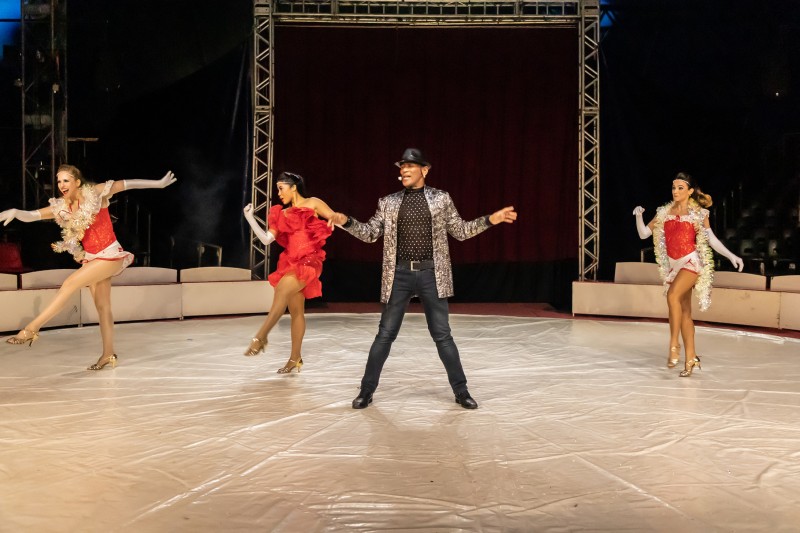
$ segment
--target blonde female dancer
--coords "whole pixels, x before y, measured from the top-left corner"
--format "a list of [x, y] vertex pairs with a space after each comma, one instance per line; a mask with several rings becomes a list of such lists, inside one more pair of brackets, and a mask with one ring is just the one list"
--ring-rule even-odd
[[275, 239], [284, 249], [279, 258], [276, 270], [267, 277], [274, 290], [273, 302], [267, 318], [252, 340], [244, 355], [253, 356], [265, 350], [268, 334], [288, 308], [291, 316], [291, 354], [286, 364], [276, 372], [283, 374], [290, 373], [296, 369], [299, 374], [303, 364], [301, 349], [305, 328], [304, 305], [305, 299], [321, 296], [321, 283], [319, 279], [326, 254], [322, 248], [332, 231], [332, 224], [324, 222], [319, 217], [329, 220], [334, 214], [333, 210], [320, 198], [306, 197], [303, 176], [283, 171], [276, 182], [277, 193], [283, 205], [275, 205], [268, 211], [268, 232], [264, 230], [254, 218], [252, 205], [248, 204], [244, 209], [244, 215], [256, 236], [267, 246]]
[[6, 226], [15, 218], [23, 222], [30, 222], [46, 219], [54, 219], [62, 229], [62, 240], [52, 245], [55, 252], [69, 252], [81, 266], [66, 279], [53, 299], [41, 313], [30, 322], [17, 334], [5, 341], [10, 344], [33, 344], [39, 337], [39, 330], [65, 306], [70, 296], [83, 287], [89, 287], [98, 312], [103, 351], [97, 362], [90, 366], [88, 370], [100, 370], [110, 363], [113, 369], [118, 359], [113, 346], [113, 318], [111, 308], [111, 277], [116, 276], [132, 263], [134, 255], [123, 250], [115, 236], [108, 211], [109, 199], [116, 193], [130, 189], [163, 188], [177, 181], [171, 171], [159, 180], [132, 180], [112, 181], [96, 184], [86, 181], [78, 168], [66, 164], [60, 166], [57, 173], [57, 184], [62, 197], [49, 200], [49, 206], [33, 211], [10, 209], [0, 213], [0, 220]]
[[641, 239], [645, 239], [652, 235], [660, 274], [665, 286], [669, 312], [670, 346], [666, 367], [674, 368], [679, 361], [680, 351], [679, 336], [683, 338], [685, 349], [685, 369], [679, 373], [680, 377], [690, 377], [695, 366], [701, 368], [700, 359], [695, 350], [695, 329], [692, 317], [691, 298], [692, 289], [696, 288], [700, 308], [703, 312], [709, 307], [713, 274], [713, 256], [711, 249], [729, 259], [740, 272], [743, 267], [742, 259], [730, 252], [716, 237], [710, 227], [708, 217], [712, 199], [698, 188], [691, 176], [685, 173], [678, 173], [672, 183], [672, 202], [658, 208], [655, 217], [645, 226], [642, 216], [644, 209], [638, 205], [633, 212], [636, 217], [637, 230]]

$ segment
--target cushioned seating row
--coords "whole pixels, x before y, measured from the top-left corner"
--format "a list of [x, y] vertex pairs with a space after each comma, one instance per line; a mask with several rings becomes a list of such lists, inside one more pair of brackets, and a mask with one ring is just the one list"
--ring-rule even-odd
[[17, 289], [17, 275], [0, 273], [0, 291], [5, 290], [13, 290]]
[[[149, 267], [131, 267], [112, 279], [112, 311], [116, 322], [181, 318], [188, 316], [264, 313], [271, 307], [273, 289], [266, 281], [251, 281], [250, 270], [225, 267], [209, 267], [183, 270]], [[22, 328], [50, 302], [63, 282], [75, 270], [68, 268], [19, 274], [19, 290], [17, 275], [0, 275], [0, 306], [4, 311], [0, 317], [0, 331], [14, 331]], [[67, 306], [48, 323], [46, 327], [97, 323], [98, 318], [90, 290], [85, 288], [72, 296]]]
[[[724, 323], [800, 330], [800, 275], [778, 276], [769, 279], [764, 276], [735, 272], [715, 272], [711, 308], [704, 312], [700, 312], [696, 299], [692, 299], [694, 317], [699, 320]], [[637, 317], [667, 318], [667, 306], [656, 263], [617, 263], [614, 282], [573, 282], [573, 314], [582, 314]]]
[[271, 285], [264, 281], [250, 281], [251, 275], [250, 270], [226, 267], [203, 267], [181, 270], [180, 275], [182, 290], [182, 316], [198, 316], [228, 314], [246, 314], [266, 312], [271, 304], [273, 292]]

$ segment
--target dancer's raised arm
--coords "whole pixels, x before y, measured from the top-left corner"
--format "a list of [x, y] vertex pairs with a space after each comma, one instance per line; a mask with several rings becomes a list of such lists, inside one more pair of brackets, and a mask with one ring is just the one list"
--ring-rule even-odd
[[275, 240], [275, 230], [264, 231], [254, 216], [254, 209], [251, 202], [243, 210], [244, 216], [251, 228], [253, 232], [257, 237], [265, 246], [268, 245]]
[[317, 216], [329, 221], [329, 227], [336, 223], [338, 213], [334, 212], [322, 199], [315, 197], [307, 198], [304, 207], [310, 207], [314, 209]]
[[[110, 190], [111, 195], [125, 190], [140, 189], [163, 189], [177, 181], [172, 171], [168, 171], [161, 179], [148, 180], [144, 179], [128, 179], [115, 181]], [[99, 193], [103, 191], [104, 183], [95, 185], [95, 190]]]
[[32, 222], [45, 219], [50, 219], [54, 218], [52, 210], [48, 207], [37, 210], [27, 211], [16, 209], [10, 209], [0, 212], [0, 221], [6, 227], [12, 220], [16, 219], [22, 222]]
[[652, 229], [655, 219], [651, 220], [649, 224], [647, 225], [644, 224], [643, 217], [644, 208], [638, 205], [633, 212], [636, 218], [636, 223], [637, 231], [639, 235], [640, 239], [645, 239], [652, 236]]

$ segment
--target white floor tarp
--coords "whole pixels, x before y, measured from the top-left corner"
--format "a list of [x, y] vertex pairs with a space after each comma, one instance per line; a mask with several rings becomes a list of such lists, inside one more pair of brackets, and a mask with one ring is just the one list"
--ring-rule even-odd
[[687, 379], [665, 366], [668, 342], [666, 324], [584, 320], [452, 315], [451, 324], [478, 411], [465, 410], [455, 403], [421, 314], [407, 314], [371, 406], [363, 411], [351, 408], [379, 320], [378, 314], [307, 314], [303, 372], [286, 376], [275, 373], [289, 355], [289, 317], [284, 317], [271, 335], [267, 353], [250, 359], [241, 355], [263, 316], [122, 324], [115, 327], [119, 367], [96, 372], [83, 370], [100, 355], [98, 327], [46, 330], [34, 347], [0, 345], [0, 532], [345, 531], [771, 531], [798, 531], [800, 520], [800, 340], [703, 327], [696, 334], [704, 369]]

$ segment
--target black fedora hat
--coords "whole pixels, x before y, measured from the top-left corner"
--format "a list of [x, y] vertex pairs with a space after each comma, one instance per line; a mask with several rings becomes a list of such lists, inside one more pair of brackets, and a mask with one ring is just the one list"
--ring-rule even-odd
[[394, 164], [399, 167], [404, 163], [413, 163], [418, 164], [422, 166], [431, 167], [431, 165], [426, 159], [420, 150], [416, 148], [407, 148], [403, 153], [401, 159]]

